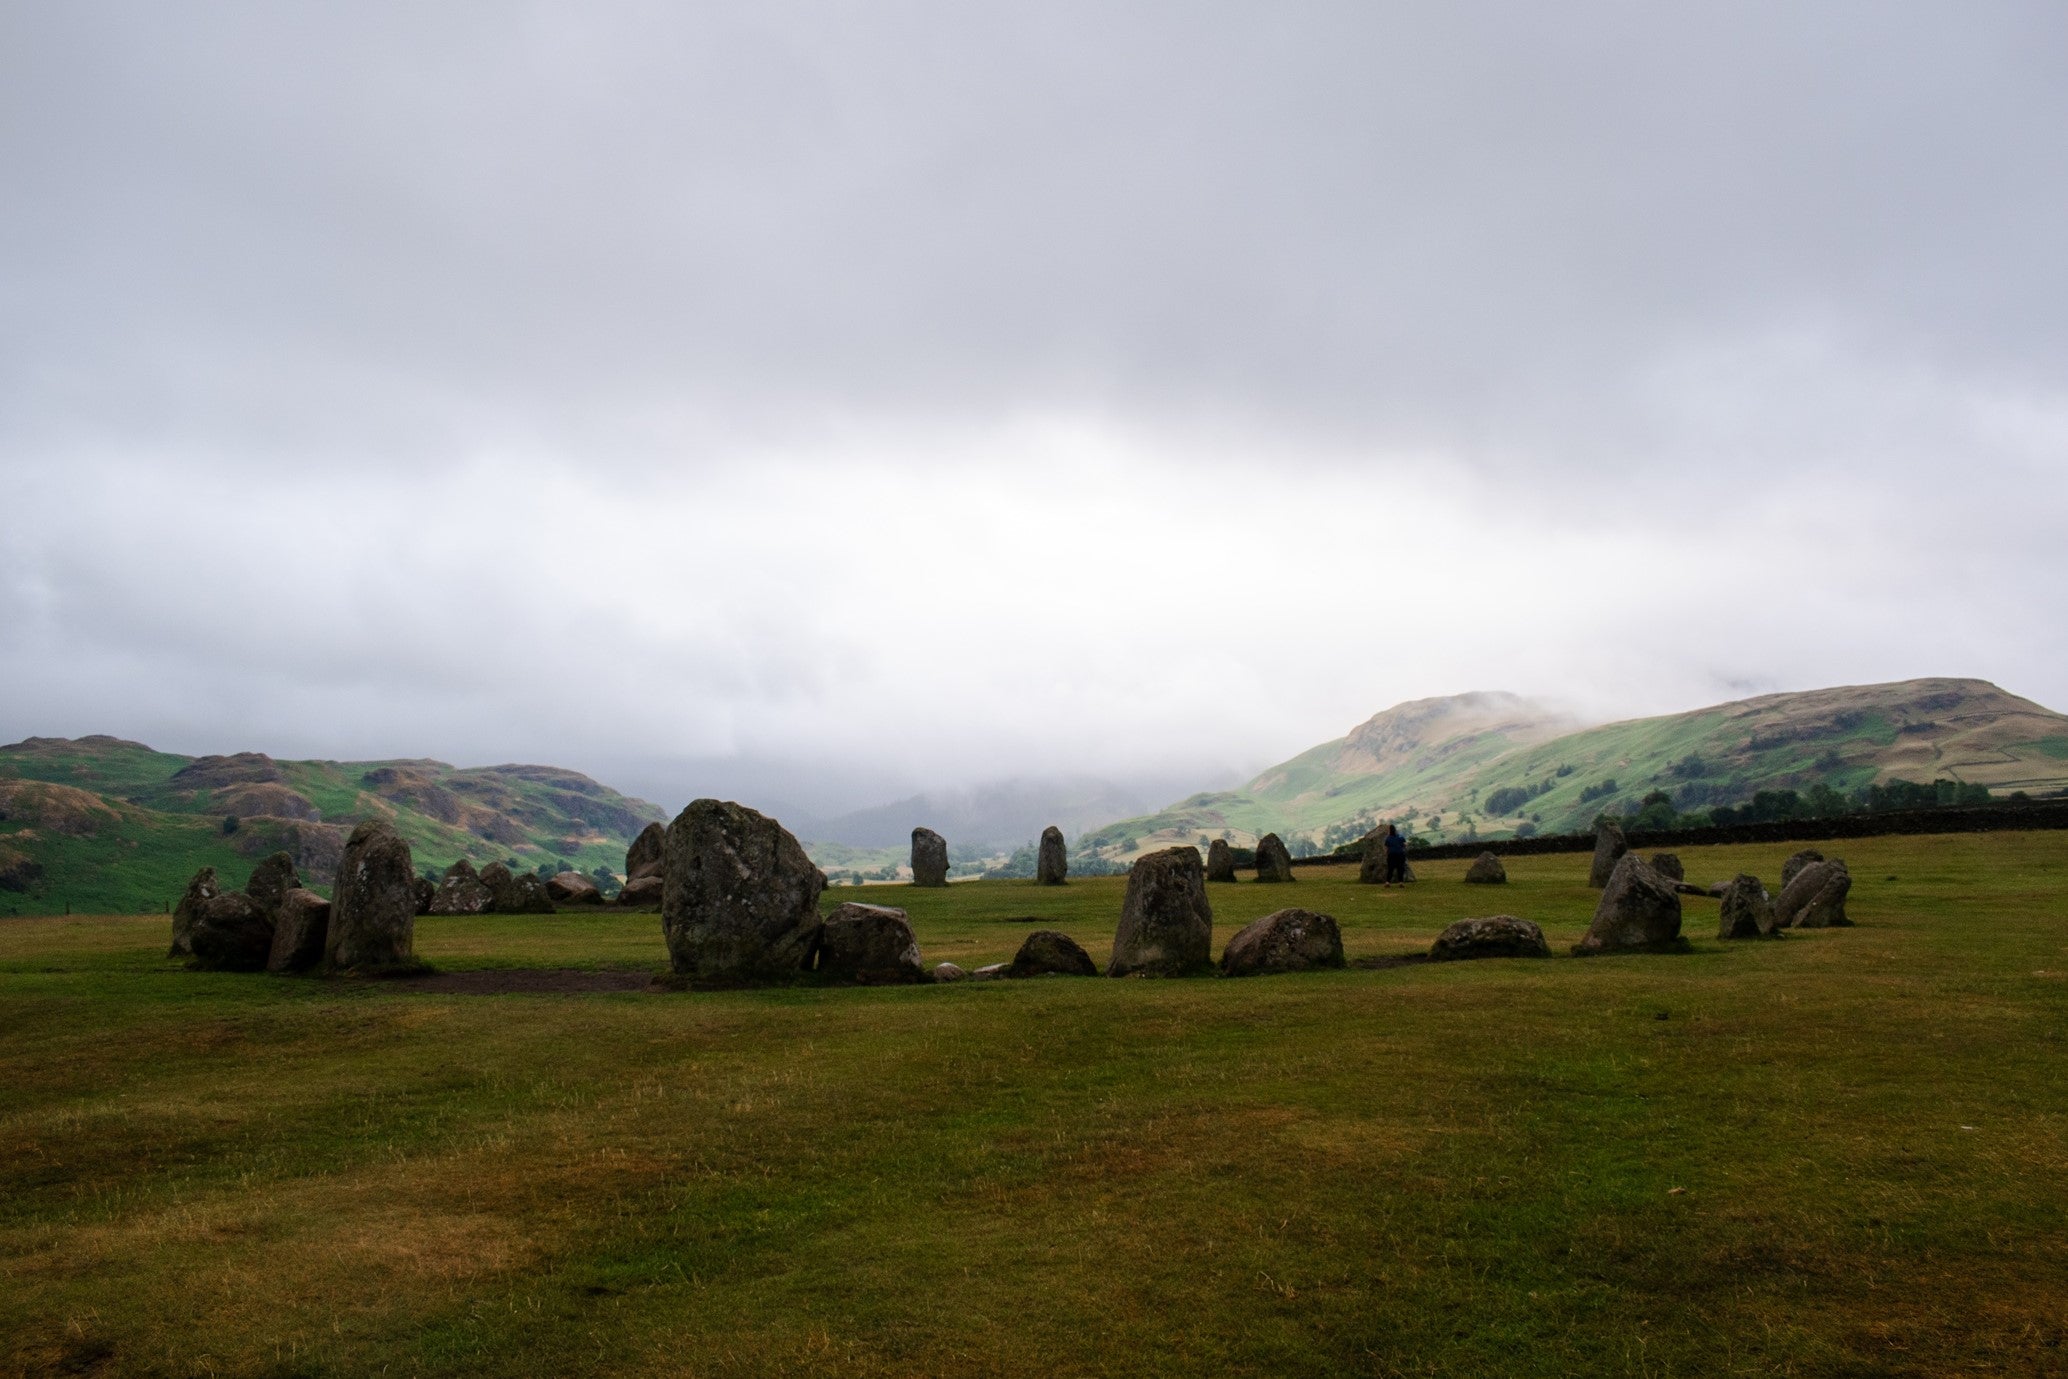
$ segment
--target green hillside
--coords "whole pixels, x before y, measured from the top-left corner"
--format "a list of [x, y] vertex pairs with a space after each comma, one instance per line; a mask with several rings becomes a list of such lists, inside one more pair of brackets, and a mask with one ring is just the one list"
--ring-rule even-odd
[[1819, 783], [1842, 792], [1893, 780], [1955, 780], [2002, 793], [2068, 790], [2068, 718], [1979, 680], [1928, 679], [1764, 696], [1684, 713], [1582, 728], [1514, 695], [1481, 693], [1407, 703], [1383, 712], [1346, 735], [1263, 772], [1240, 791], [1197, 794], [1152, 815], [1107, 825], [1086, 840], [1112, 856], [1224, 835], [1243, 844], [1270, 830], [1322, 850], [1354, 838], [1381, 821], [1401, 821], [1431, 840], [1584, 830], [1603, 811], [1630, 812], [1646, 793], [1664, 790], [1683, 811], [1740, 803], [1762, 789], [1806, 789]]
[[528, 764], [464, 769], [429, 760], [355, 762], [278, 760], [256, 753], [192, 758], [107, 736], [76, 739], [32, 738], [0, 748], [0, 913], [48, 913], [65, 908], [117, 913], [158, 907], [178, 894], [197, 867], [211, 864], [237, 882], [259, 857], [285, 849], [318, 885], [328, 883], [349, 829], [364, 817], [387, 817], [410, 844], [419, 865], [441, 869], [463, 856], [478, 863], [513, 859], [526, 868], [565, 861], [578, 869], [619, 868], [631, 837], [663, 813], [654, 805], [622, 795], [577, 772]]

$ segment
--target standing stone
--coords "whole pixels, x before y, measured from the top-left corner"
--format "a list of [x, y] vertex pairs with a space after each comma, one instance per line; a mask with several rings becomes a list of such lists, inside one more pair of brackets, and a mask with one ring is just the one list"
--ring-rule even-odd
[[1501, 915], [1460, 920], [1447, 927], [1439, 936], [1430, 952], [1430, 959], [1440, 961], [1503, 957], [1551, 957], [1551, 951], [1539, 925], [1513, 916]]
[[1823, 853], [1814, 849], [1804, 849], [1794, 854], [1784, 862], [1781, 871], [1781, 888], [1783, 893], [1803, 869], [1813, 864], [1826, 860]]
[[480, 883], [489, 891], [491, 899], [487, 912], [502, 914], [550, 914], [555, 912], [551, 898], [535, 873], [529, 871], [513, 874], [503, 863], [497, 862], [482, 868], [479, 877]]
[[1621, 827], [1611, 819], [1603, 818], [1596, 828], [1596, 843], [1589, 875], [1589, 885], [1597, 889], [1605, 887], [1623, 856], [1628, 852], [1628, 845]]
[[1293, 878], [1290, 854], [1276, 833], [1269, 833], [1259, 840], [1256, 849], [1256, 861], [1257, 881], [1263, 883], [1276, 883], [1291, 882]]
[[1491, 851], [1484, 851], [1477, 857], [1464, 878], [1468, 884], [1506, 884], [1507, 878], [1504, 866], [1499, 857]]
[[1615, 864], [1587, 934], [1573, 950], [1578, 957], [1617, 951], [1663, 951], [1684, 949], [1688, 944], [1681, 936], [1682, 917], [1680, 899], [1671, 882], [1658, 875], [1639, 855], [1627, 854]]
[[1067, 935], [1054, 930], [1036, 930], [1028, 935], [1005, 973], [1006, 977], [1023, 979], [1049, 975], [1078, 976], [1097, 976], [1096, 963], [1083, 948]]
[[244, 892], [232, 891], [219, 894], [201, 904], [190, 932], [193, 968], [211, 970], [250, 972], [264, 970], [274, 936], [274, 919], [256, 899]]
[[1345, 960], [1339, 926], [1333, 917], [1304, 909], [1286, 908], [1263, 917], [1242, 928], [1227, 942], [1221, 962], [1223, 976], [1240, 976], [1345, 966]]
[[1131, 869], [1107, 975], [1184, 976], [1211, 970], [1212, 912], [1205, 892], [1203, 868], [1197, 848], [1186, 846], [1153, 851], [1137, 859]]
[[664, 846], [666, 830], [663, 824], [654, 822], [648, 824], [638, 835], [628, 849], [625, 861], [625, 874], [628, 882], [661, 875], [664, 867]]
[[818, 899], [827, 882], [793, 836], [776, 821], [737, 803], [702, 798], [689, 805], [671, 824], [665, 841], [662, 925], [674, 972], [695, 981], [727, 984], [792, 978], [807, 967], [819, 940]]
[[1852, 922], [1844, 910], [1851, 883], [1849, 872], [1842, 860], [1829, 859], [1807, 864], [1784, 889], [1775, 903], [1776, 924], [1782, 928], [1852, 927]]
[[1037, 858], [1037, 883], [1044, 885], [1066, 885], [1068, 868], [1067, 852], [1062, 832], [1057, 826], [1051, 825], [1044, 829], [1040, 837]]
[[304, 887], [288, 891], [282, 898], [277, 913], [273, 939], [265, 966], [269, 972], [283, 973], [305, 971], [321, 964], [326, 949], [331, 902]]
[[417, 915], [422, 916], [429, 913], [436, 897], [437, 885], [426, 877], [419, 875], [413, 880], [413, 891]]
[[488, 912], [493, 902], [492, 891], [476, 872], [468, 859], [461, 858], [448, 868], [437, 886], [429, 912], [434, 915], [476, 915]]
[[1360, 884], [1379, 885], [1385, 882], [1386, 857], [1383, 830], [1375, 829], [1363, 837], [1363, 851], [1358, 880]]
[[174, 911], [172, 923], [172, 937], [168, 957], [192, 956], [192, 929], [199, 916], [201, 906], [219, 895], [221, 891], [215, 869], [211, 867], [203, 867], [194, 875]]
[[301, 887], [302, 881], [292, 856], [285, 851], [272, 853], [253, 869], [244, 891], [253, 898], [267, 915], [277, 919], [281, 901], [288, 891]]
[[1237, 879], [1233, 850], [1225, 839], [1215, 839], [1210, 843], [1206, 863], [1206, 880], [1211, 883], [1216, 882], [1234, 883]]
[[629, 906], [652, 904], [657, 905], [661, 902], [664, 892], [664, 879], [658, 875], [649, 875], [627, 881], [620, 891], [617, 900], [618, 905]]
[[947, 875], [949, 864], [947, 843], [939, 833], [924, 827], [916, 827], [911, 832], [911, 865], [914, 885], [919, 887], [938, 888], [948, 886]]
[[1724, 886], [1721, 896], [1719, 939], [1726, 940], [1763, 938], [1777, 938], [1781, 935], [1771, 897], [1756, 876], [1740, 873]]
[[335, 970], [380, 971], [414, 966], [413, 931], [417, 909], [416, 876], [409, 846], [387, 822], [375, 819], [361, 822], [347, 839], [337, 874], [327, 940], [327, 965]]
[[548, 897], [556, 903], [578, 903], [593, 904], [601, 902], [601, 894], [593, 879], [579, 872], [566, 871], [558, 873], [546, 882], [545, 886]]
[[845, 902], [826, 917], [819, 938], [817, 969], [827, 979], [864, 984], [895, 984], [925, 982], [929, 978], [905, 910], [856, 902]]
[[1678, 882], [1685, 881], [1685, 872], [1683, 864], [1676, 854], [1668, 852], [1654, 853], [1649, 860], [1649, 864], [1655, 872], [1672, 881]]

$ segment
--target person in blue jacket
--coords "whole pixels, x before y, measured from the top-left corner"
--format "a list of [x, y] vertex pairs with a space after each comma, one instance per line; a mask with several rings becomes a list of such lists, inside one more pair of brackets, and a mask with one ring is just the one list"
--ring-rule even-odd
[[1390, 886], [1396, 881], [1406, 885], [1406, 860], [1407, 844], [1405, 838], [1394, 825], [1389, 823], [1383, 840], [1385, 855], [1384, 886]]

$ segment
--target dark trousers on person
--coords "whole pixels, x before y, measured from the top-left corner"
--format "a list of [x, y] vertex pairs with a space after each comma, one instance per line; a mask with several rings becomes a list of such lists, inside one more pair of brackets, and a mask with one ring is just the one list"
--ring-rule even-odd
[[1390, 884], [1397, 882], [1405, 883], [1406, 878], [1406, 858], [1403, 852], [1398, 854], [1389, 852], [1385, 862], [1385, 883]]

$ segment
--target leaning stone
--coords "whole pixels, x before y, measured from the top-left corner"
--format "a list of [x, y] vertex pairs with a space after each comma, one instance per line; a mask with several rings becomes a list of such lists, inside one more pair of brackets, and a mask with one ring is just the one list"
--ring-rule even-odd
[[1605, 887], [1621, 859], [1628, 851], [1628, 845], [1620, 825], [1609, 819], [1604, 819], [1596, 826], [1596, 843], [1589, 875], [1589, 885], [1598, 889]]
[[1670, 883], [1653, 871], [1641, 856], [1626, 853], [1611, 873], [1587, 935], [1572, 951], [1581, 956], [1624, 951], [1678, 951], [1688, 946], [1681, 934], [1682, 917], [1680, 899]]
[[282, 899], [288, 891], [301, 887], [302, 881], [291, 854], [280, 850], [263, 859], [253, 870], [245, 888], [245, 893], [251, 896], [269, 916], [277, 917]]
[[1332, 916], [1298, 908], [1287, 907], [1245, 925], [1227, 943], [1220, 963], [1223, 976], [1240, 976], [1344, 966], [1345, 961], [1338, 923]]
[[331, 917], [327, 934], [326, 963], [333, 970], [370, 972], [414, 967], [413, 932], [417, 908], [416, 876], [408, 844], [385, 820], [365, 820], [356, 827], [345, 844], [336, 879]]
[[1852, 922], [1846, 914], [1845, 903], [1851, 884], [1849, 872], [1842, 860], [1830, 859], [1807, 864], [1784, 889], [1775, 903], [1776, 924], [1782, 928], [1851, 927]]
[[652, 904], [657, 905], [661, 902], [664, 891], [664, 878], [659, 875], [647, 875], [627, 881], [619, 893], [616, 903], [625, 906], [631, 906]]
[[1437, 961], [1506, 957], [1550, 957], [1551, 951], [1540, 927], [1536, 923], [1512, 916], [1502, 915], [1460, 920], [1447, 927], [1439, 936], [1430, 951], [1430, 958]]
[[1282, 841], [1275, 833], [1269, 833], [1259, 840], [1256, 849], [1256, 861], [1257, 881], [1267, 883], [1280, 883], [1293, 881], [1290, 855]]
[[447, 869], [437, 887], [428, 913], [436, 915], [477, 915], [490, 911], [493, 899], [492, 891], [476, 872], [468, 860], [462, 857]]
[[1783, 864], [1781, 871], [1781, 888], [1783, 893], [1803, 869], [1813, 864], [1826, 860], [1824, 854], [1814, 849], [1804, 849], [1790, 856]]
[[816, 967], [821, 976], [831, 980], [869, 985], [914, 983], [929, 980], [906, 912], [901, 909], [847, 901], [834, 909], [826, 918], [820, 933]]
[[937, 983], [961, 981], [968, 978], [969, 974], [964, 968], [952, 962], [941, 962], [932, 971], [932, 979]]
[[1648, 862], [1655, 871], [1671, 881], [1685, 881], [1685, 871], [1682, 863], [1677, 855], [1669, 852], [1660, 852], [1652, 855]]
[[1485, 851], [1478, 856], [1464, 878], [1467, 883], [1480, 884], [1505, 884], [1508, 880], [1503, 863], [1497, 855], [1490, 851]]
[[202, 903], [190, 932], [193, 966], [202, 970], [259, 971], [265, 968], [275, 933], [274, 919], [255, 898], [244, 892], [224, 892]]
[[1068, 869], [1067, 851], [1063, 834], [1058, 827], [1051, 825], [1044, 829], [1040, 837], [1037, 855], [1037, 883], [1045, 885], [1066, 885]]
[[1052, 930], [1037, 930], [1028, 935], [1006, 972], [1011, 978], [1029, 978], [1047, 975], [1082, 976], [1098, 976], [1096, 964], [1087, 952], [1068, 935]]
[[278, 908], [272, 944], [265, 965], [268, 971], [282, 973], [306, 971], [321, 964], [326, 949], [331, 902], [304, 887], [287, 891]]
[[1209, 846], [1206, 863], [1206, 880], [1211, 883], [1219, 882], [1232, 883], [1237, 881], [1233, 849], [1225, 839], [1214, 839]]
[[556, 874], [545, 883], [548, 898], [557, 903], [580, 903], [589, 904], [600, 903], [602, 898], [599, 890], [593, 879], [578, 872], [565, 871]]
[[662, 926], [674, 972], [693, 981], [728, 984], [793, 978], [807, 967], [818, 944], [821, 925], [816, 906], [827, 882], [794, 837], [774, 820], [738, 803], [701, 798], [688, 806], [672, 823], [666, 836]]
[[1772, 899], [1757, 877], [1747, 874], [1739, 874], [1723, 888], [1718, 939], [1727, 940], [1781, 937]]
[[625, 874], [628, 882], [664, 874], [664, 856], [665, 826], [657, 821], [645, 826], [629, 847], [625, 858]]
[[1185, 846], [1154, 851], [1137, 859], [1131, 869], [1107, 975], [1184, 976], [1211, 969], [1212, 913], [1205, 891], [1203, 869], [1197, 848]]
[[192, 956], [191, 930], [199, 916], [201, 905], [222, 893], [215, 870], [211, 867], [203, 867], [193, 876], [173, 913], [171, 945], [167, 957]]
[[946, 887], [949, 863], [947, 843], [939, 833], [924, 827], [912, 829], [910, 857], [914, 886], [936, 888]]

